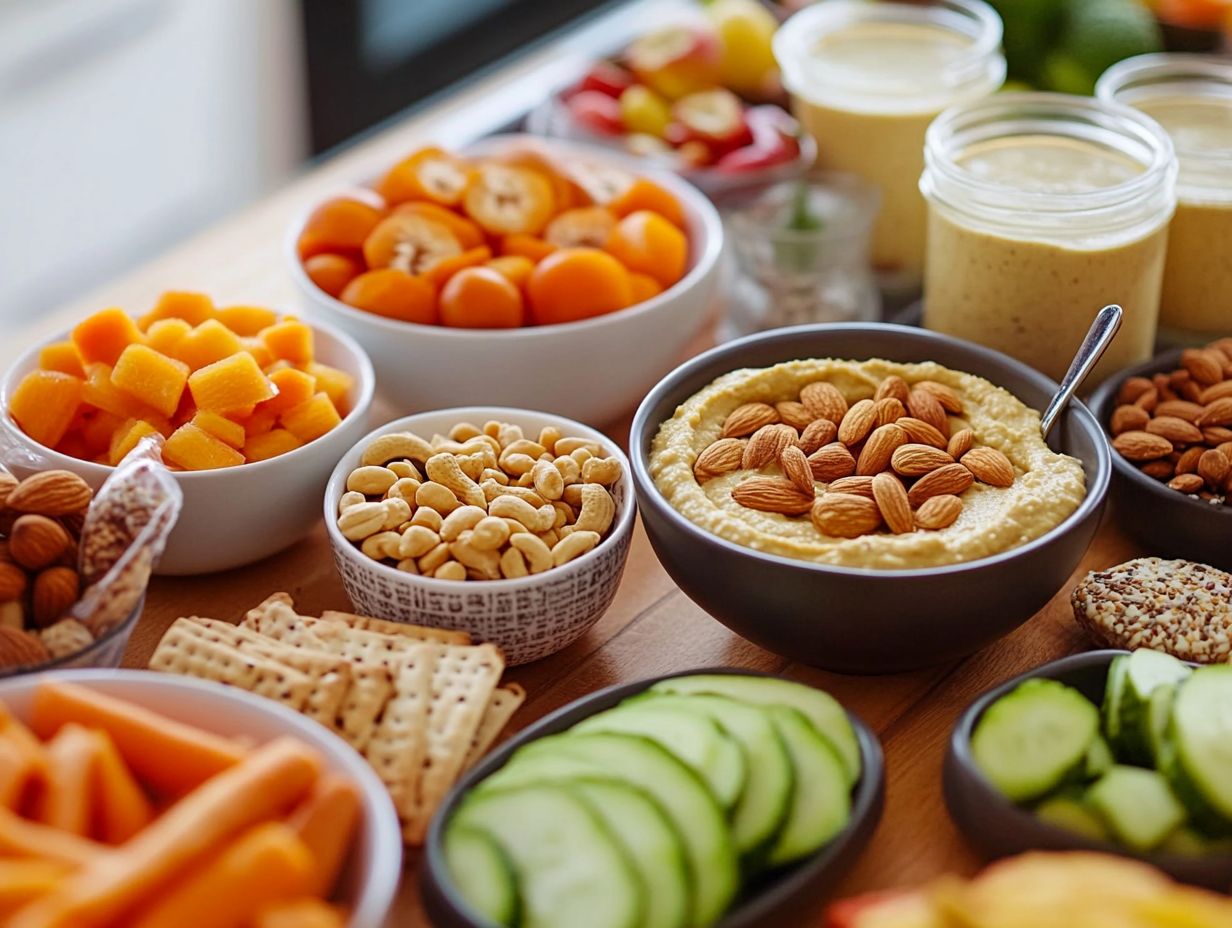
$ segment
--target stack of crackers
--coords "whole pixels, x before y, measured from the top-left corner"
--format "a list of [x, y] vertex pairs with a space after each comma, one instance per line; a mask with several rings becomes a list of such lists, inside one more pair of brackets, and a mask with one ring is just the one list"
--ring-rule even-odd
[[325, 612], [318, 618], [297, 614], [291, 596], [277, 592], [248, 613], [240, 624], [199, 617], [180, 618], [169, 628], [150, 661], [149, 668], [230, 684], [285, 704], [333, 730], [366, 757], [390, 791], [407, 844], [421, 845], [434, 812], [457, 778], [489, 749], [526, 694], [517, 684], [498, 685], [504, 668], [503, 654], [492, 644], [472, 645], [466, 633], [410, 625], [339, 612]]

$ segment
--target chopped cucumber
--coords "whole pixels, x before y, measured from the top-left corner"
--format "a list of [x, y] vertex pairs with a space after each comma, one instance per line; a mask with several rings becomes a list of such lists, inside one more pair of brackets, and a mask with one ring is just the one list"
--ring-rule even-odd
[[970, 743], [976, 764], [1001, 792], [1014, 802], [1033, 800], [1047, 794], [1081, 768], [1099, 729], [1099, 713], [1094, 705], [1075, 689], [1050, 679], [1029, 679], [993, 703], [978, 721]]
[[482, 790], [471, 793], [456, 812], [449, 828], [461, 826], [481, 831], [495, 841], [509, 859], [516, 875], [521, 904], [521, 924], [527, 928], [573, 928], [582, 924], [596, 928], [636, 928], [643, 923], [644, 889], [616, 838], [584, 801], [554, 786], [527, 786], [506, 790]]
[[1178, 684], [1168, 683], [1157, 687], [1152, 691], [1145, 716], [1145, 739], [1151, 760], [1157, 769], [1164, 770], [1164, 759], [1171, 750], [1164, 742], [1170, 737], [1169, 732], [1173, 706], [1178, 688]]
[[1217, 827], [1232, 825], [1232, 665], [1213, 665], [1199, 668], [1179, 687], [1173, 704], [1171, 734], [1175, 748], [1175, 763], [1169, 773], [1183, 798], [1194, 798], [1195, 811], [1202, 815], [1208, 813], [1222, 821], [1211, 823]]
[[1061, 796], [1057, 796], [1045, 800], [1036, 807], [1035, 814], [1042, 821], [1095, 840], [1109, 840], [1108, 831], [1100, 817], [1096, 814], [1083, 801]]
[[1192, 673], [1192, 669], [1171, 655], [1147, 649], [1137, 649], [1125, 659], [1124, 678], [1117, 707], [1116, 742], [1124, 758], [1142, 764], [1150, 763], [1151, 755], [1149, 736], [1149, 707], [1153, 692], [1160, 687], [1178, 684]]
[[1162, 853], [1173, 854], [1181, 856], [1200, 857], [1217, 851], [1219, 844], [1223, 842], [1208, 838], [1189, 826], [1181, 826], [1170, 833], [1158, 846], [1156, 850]]
[[842, 705], [829, 694], [800, 683], [771, 677], [712, 674], [668, 678], [655, 684], [651, 691], [686, 694], [705, 693], [725, 696], [752, 705], [786, 705], [801, 711], [812, 725], [833, 744], [844, 767], [847, 786], [853, 786], [860, 777], [860, 752], [854, 730]]
[[1120, 705], [1124, 690], [1128, 668], [1127, 663], [1129, 655], [1120, 655], [1113, 659], [1109, 667], [1106, 683], [1104, 700], [1101, 709], [1104, 735], [1114, 747], [1120, 743]]
[[1156, 771], [1121, 765], [1113, 767], [1087, 791], [1087, 801], [1100, 815], [1114, 835], [1130, 848], [1142, 852], [1148, 851], [1160, 844], [1168, 834], [1184, 823], [1186, 816], [1185, 808], [1172, 792], [1166, 779]]
[[724, 810], [729, 810], [740, 800], [748, 774], [748, 763], [741, 746], [724, 732], [714, 720], [702, 714], [655, 704], [652, 700], [643, 699], [624, 703], [588, 718], [571, 728], [574, 733], [610, 732], [641, 735], [655, 741], [693, 769], [706, 782]]
[[454, 821], [445, 830], [443, 846], [446, 864], [451, 878], [470, 908], [480, 917], [501, 926], [516, 926], [519, 910], [519, 903], [516, 879], [511, 863], [495, 840], [485, 832]]
[[1097, 779], [1116, 763], [1116, 759], [1106, 740], [1102, 736], [1096, 735], [1087, 753], [1084, 763], [1084, 774], [1087, 779]]

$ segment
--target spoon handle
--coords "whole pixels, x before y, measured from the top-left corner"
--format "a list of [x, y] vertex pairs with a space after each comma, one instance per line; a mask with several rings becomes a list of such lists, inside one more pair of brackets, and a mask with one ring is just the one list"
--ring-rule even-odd
[[1041, 418], [1041, 431], [1045, 440], [1059, 416], [1075, 392], [1101, 357], [1121, 326], [1124, 312], [1119, 305], [1111, 304], [1101, 309], [1094, 319], [1058, 390]]

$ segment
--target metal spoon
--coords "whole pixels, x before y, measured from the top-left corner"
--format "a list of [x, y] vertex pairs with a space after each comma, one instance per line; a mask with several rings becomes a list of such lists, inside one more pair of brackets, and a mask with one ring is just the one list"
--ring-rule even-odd
[[1051, 400], [1041, 419], [1041, 431], [1046, 440], [1052, 428], [1074, 393], [1084, 381], [1093, 367], [1097, 363], [1120, 328], [1123, 317], [1123, 310], [1119, 305], [1111, 304], [1101, 309], [1094, 319], [1057, 392]]

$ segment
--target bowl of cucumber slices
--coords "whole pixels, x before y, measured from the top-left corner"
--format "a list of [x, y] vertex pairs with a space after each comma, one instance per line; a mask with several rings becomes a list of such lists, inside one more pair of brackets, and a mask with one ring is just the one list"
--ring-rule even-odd
[[749, 672], [719, 669], [693, 671], [609, 688], [580, 699], [538, 722], [475, 767], [454, 789], [433, 820], [420, 880], [427, 912], [439, 928], [491, 928], [520, 925], [602, 928], [737, 928], [773, 924], [824, 892], [867, 843], [881, 814], [884, 786], [882, 755], [876, 735], [828, 694], [803, 684]]
[[1142, 859], [1182, 881], [1226, 892], [1232, 884], [1232, 665], [1195, 666], [1160, 652], [1143, 649], [1130, 652], [1110, 650], [1085, 653], [1055, 661], [1013, 679], [983, 695], [965, 711], [953, 731], [944, 771], [944, 793], [951, 817], [972, 842], [989, 856], [1000, 857], [1031, 849], [1083, 849], [1113, 852]]

